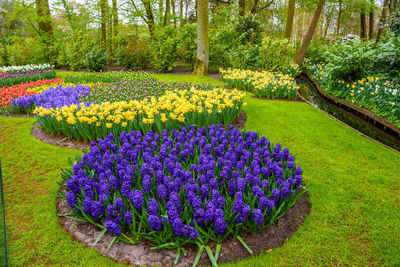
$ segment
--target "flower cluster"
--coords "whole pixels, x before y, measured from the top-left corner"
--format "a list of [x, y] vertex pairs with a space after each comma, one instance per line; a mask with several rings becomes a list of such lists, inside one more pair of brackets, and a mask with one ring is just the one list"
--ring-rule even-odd
[[121, 71], [119, 72], [94, 72], [74, 73], [66, 76], [64, 80], [68, 83], [78, 84], [95, 83], [111, 83], [125, 81], [155, 81], [156, 79], [154, 74], [142, 72], [133, 72]]
[[36, 107], [41, 107], [49, 109], [54, 108], [69, 107], [74, 104], [77, 105], [83, 103], [89, 107], [90, 103], [80, 101], [80, 97], [87, 95], [90, 91], [90, 87], [81, 85], [63, 87], [62, 85], [55, 87], [51, 87], [48, 89], [37, 95], [29, 95], [21, 96], [15, 99], [11, 99], [11, 103], [14, 110], [18, 109], [32, 111]]
[[328, 74], [323, 65], [319, 64], [313, 64], [311, 60], [307, 60], [303, 65], [305, 70], [311, 73], [316, 80], [326, 92], [340, 98], [344, 99], [361, 107], [369, 110], [377, 115], [382, 117], [395, 124], [400, 128], [400, 86], [393, 84], [393, 82], [381, 80], [379, 77], [368, 77], [355, 81], [333, 80]]
[[13, 85], [18, 84], [24, 83], [30, 81], [34, 81], [42, 79], [51, 79], [56, 77], [55, 70], [54, 72], [54, 67], [48, 64], [44, 64], [42, 65], [34, 65], [18, 66], [6, 67], [2, 69], [4, 71], [0, 75], [0, 87], [9, 87]]
[[367, 77], [354, 82], [339, 81], [333, 86], [327, 87], [327, 92], [356, 104], [371, 111], [379, 116], [386, 118], [391, 122], [395, 124], [400, 128], [400, 86], [397, 86], [390, 82], [381, 80], [377, 77]]
[[43, 64], [41, 64], [35, 65], [31, 64], [22, 66], [16, 66], [0, 67], [0, 71], [3, 73], [23, 73], [35, 71], [40, 70], [49, 70], [54, 68], [55, 67], [47, 63]]
[[165, 91], [178, 90], [178, 91], [187, 90], [193, 87], [197, 89], [208, 90], [212, 89], [211, 84], [205, 85], [196, 84], [194, 85], [188, 82], [181, 83], [177, 82], [171, 83], [162, 82], [151, 80], [140, 81], [122, 81], [111, 83], [101, 83], [91, 86], [91, 92], [82, 100], [89, 102], [112, 102], [136, 100], [140, 100], [146, 98], [157, 97], [163, 95]]
[[297, 92], [299, 88], [294, 79], [291, 75], [286, 74], [263, 71], [259, 72], [247, 70], [231, 69], [226, 70], [220, 69], [221, 78], [225, 81], [228, 86], [246, 90], [253, 92], [256, 96], [264, 98], [292, 99], [296, 99], [297, 95]]
[[205, 126], [210, 124], [223, 122], [227, 124], [233, 121], [238, 115], [243, 102], [244, 94], [236, 90], [229, 91], [217, 88], [213, 90], [198, 90], [193, 87], [189, 90], [182, 90], [166, 91], [165, 94], [157, 98], [156, 97], [146, 98], [140, 101], [134, 100], [109, 103], [111, 102], [106, 102], [98, 104], [85, 105], [85, 104], [66, 106], [59, 108], [55, 108], [37, 107], [34, 112], [37, 113], [37, 118], [44, 130], [50, 133], [55, 133], [79, 140], [90, 141], [107, 136], [109, 132], [118, 135], [125, 131], [130, 131], [134, 129], [146, 132], [153, 130], [160, 133], [162, 129], [174, 129], [187, 125], [193, 124], [199, 126]]
[[179, 247], [183, 244], [212, 240], [218, 243], [230, 236], [236, 236], [244, 231], [256, 232], [268, 226], [294, 204], [303, 191], [301, 167], [296, 167], [293, 157], [287, 148], [282, 149], [280, 144], [273, 146], [270, 141], [254, 132], [240, 132], [231, 125], [226, 129], [221, 125], [213, 125], [207, 128], [182, 127], [181, 131], [175, 130], [169, 132], [164, 129], [160, 134], [150, 131], [144, 135], [140, 131], [124, 132], [118, 137], [110, 133], [106, 138], [91, 142], [90, 150], [76, 161], [69, 169], [64, 170], [62, 175], [65, 180], [66, 198], [75, 215], [108, 231], [125, 241], [131, 241], [128, 236], [135, 238], [146, 238], [158, 245], [166, 244]]

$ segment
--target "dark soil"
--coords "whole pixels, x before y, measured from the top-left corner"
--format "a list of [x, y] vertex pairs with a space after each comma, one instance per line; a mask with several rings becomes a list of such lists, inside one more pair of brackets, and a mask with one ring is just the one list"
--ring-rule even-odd
[[40, 126], [38, 122], [37, 122], [33, 125], [31, 133], [32, 133], [33, 138], [34, 137], [39, 140], [52, 145], [76, 149], [81, 149], [81, 150], [89, 148], [90, 144], [91, 143], [79, 142], [75, 140], [68, 139], [67, 140], [65, 136], [55, 135], [50, 135], [45, 132]]
[[239, 117], [237, 118], [231, 123], [236, 129], [241, 130], [244, 128], [245, 123], [247, 120], [247, 116], [245, 112], [244, 111], [240, 111]]
[[266, 98], [258, 97], [255, 95], [254, 95], [251, 97], [258, 99], [270, 101], [278, 101], [295, 102], [305, 102], [298, 94], [296, 99], [292, 99], [276, 98]]
[[[242, 237], [248, 245], [253, 251], [253, 255], [257, 255], [265, 252], [269, 252], [276, 247], [282, 246], [287, 239], [302, 225], [311, 208], [308, 195], [306, 194], [290, 209], [285, 214], [285, 215], [268, 228], [257, 234], [243, 234]], [[138, 245], [132, 245], [122, 242], [114, 243], [106, 254], [106, 251], [113, 237], [108, 231], [94, 247], [97, 250], [103, 255], [120, 262], [133, 265], [166, 266], [172, 266], [176, 255], [176, 250], [165, 249], [163, 250], [150, 250], [151, 244], [145, 241], [141, 241]], [[78, 241], [91, 246], [101, 232], [101, 230], [91, 224], [77, 221], [63, 217], [59, 217], [59, 221], [66, 231]], [[231, 238], [224, 241], [221, 246], [221, 250], [218, 263], [224, 263], [246, 258], [252, 256], [235, 238]], [[194, 245], [185, 247], [187, 253], [186, 257], [182, 255], [179, 259], [177, 266], [191, 266], [197, 254], [198, 248]], [[68, 205], [66, 199], [57, 199], [57, 214], [64, 214], [69, 213]], [[204, 250], [198, 265], [212, 265]], [[215, 243], [213, 249], [215, 253]]]

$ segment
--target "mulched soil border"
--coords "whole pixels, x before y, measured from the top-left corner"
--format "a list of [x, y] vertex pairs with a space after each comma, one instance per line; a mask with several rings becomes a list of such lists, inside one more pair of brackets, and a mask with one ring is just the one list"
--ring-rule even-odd
[[[115, 261], [136, 266], [146, 265], [147, 266], [172, 266], [176, 255], [176, 250], [167, 249], [157, 250], [150, 250], [151, 245], [147, 240], [142, 240], [136, 245], [132, 245], [122, 242], [114, 243], [106, 254], [106, 251], [113, 238], [112, 234], [107, 232], [94, 247], [92, 245], [102, 231], [95, 226], [88, 223], [78, 221], [60, 216], [58, 220], [66, 232], [76, 240], [99, 251], [102, 255], [110, 258]], [[282, 246], [304, 222], [311, 209], [311, 205], [307, 192], [303, 197], [298, 200], [295, 205], [286, 212], [284, 216], [267, 228], [259, 233], [253, 234], [247, 233], [241, 235], [244, 240], [253, 251], [252, 255], [234, 238], [227, 239], [222, 243], [220, 255], [218, 259], [218, 263], [226, 263], [254, 256], [266, 252], [270, 252], [275, 248]], [[191, 245], [185, 246], [187, 256], [180, 256], [177, 266], [191, 266], [198, 252], [198, 247]], [[65, 198], [58, 198], [56, 202], [57, 210], [57, 214], [65, 214], [69, 213], [68, 203]], [[199, 262], [199, 266], [208, 265], [212, 265], [204, 250]], [[215, 244], [211, 244], [213, 253], [215, 253]]]
[[74, 149], [78, 149], [82, 150], [87, 149], [90, 147], [90, 143], [86, 142], [79, 142], [75, 140], [68, 139], [67, 140], [65, 136], [57, 135], [50, 135], [43, 130], [38, 122], [36, 122], [33, 126], [31, 132], [32, 136], [38, 140], [56, 146], [69, 148]]

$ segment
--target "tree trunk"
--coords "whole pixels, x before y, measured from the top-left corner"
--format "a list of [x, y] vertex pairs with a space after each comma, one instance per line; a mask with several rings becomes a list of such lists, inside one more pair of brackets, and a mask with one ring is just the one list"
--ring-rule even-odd
[[332, 15], [329, 15], [328, 17], [327, 15], [326, 22], [324, 33], [324, 38], [326, 38], [329, 28], [332, 17]]
[[362, 11], [362, 13], [360, 13], [360, 38], [362, 39], [366, 39], [367, 37], [367, 29], [366, 24], [367, 26], [366, 19], [366, 15], [365, 11]]
[[198, 0], [197, 9], [198, 7], [197, 14], [197, 57], [194, 69], [193, 75], [208, 75], [209, 47], [208, 24], [208, 0]]
[[339, 36], [340, 34], [341, 19], [342, 15], [342, 0], [339, 0], [339, 8], [338, 15], [337, 24], [336, 35]]
[[[374, 37], [374, 11], [372, 7], [371, 7], [369, 15], [369, 39], [373, 39]], [[374, 0], [371, 0], [371, 4], [374, 4]]]
[[106, 44], [107, 36], [107, 13], [106, 0], [100, 0], [100, 4], [101, 22], [101, 42], [104, 44]]
[[379, 27], [376, 39], [376, 42], [378, 42], [380, 38], [381, 34], [382, 36], [385, 30], [386, 22], [387, 11], [389, 3], [389, 0], [385, 0], [384, 3], [380, 20]]
[[284, 34], [284, 38], [290, 40], [293, 27], [294, 14], [295, 10], [295, 0], [289, 0], [288, 4], [287, 15], [285, 30]]
[[311, 23], [307, 33], [304, 38], [300, 49], [297, 56], [296, 55], [295, 61], [299, 66], [302, 62], [306, 53], [308, 47], [311, 41], [318, 22], [320, 16], [325, 2], [325, 0], [319, 0], [317, 8], [315, 12]]
[[39, 25], [39, 31], [40, 35], [44, 34], [45, 35], [47, 40], [44, 41], [49, 42], [53, 37], [53, 33], [52, 20], [50, 12], [49, 4], [48, 0], [35, 0], [36, 6], [36, 12], [39, 18], [38, 27]]
[[164, 27], [168, 25], [169, 21], [170, 7], [170, 1], [172, 0], [166, 0], [166, 8], [165, 12], [163, 25]]
[[142, 2], [145, 8], [146, 14], [147, 22], [149, 29], [150, 36], [152, 36], [154, 35], [155, 27], [155, 22], [152, 10], [151, 5], [149, 0], [142, 0]]
[[189, 2], [190, 4], [189, 0], [185, 0], [185, 18], [188, 19], [188, 12]]
[[163, 19], [164, 8], [163, 5], [164, 4], [163, 0], [159, 0], [158, 7], [159, 5], [159, 19], [160, 17], [159, 22], [161, 25], [161, 22]]
[[173, 19], [175, 29], [176, 27], [176, 23], [177, 25], [176, 21], [177, 23], [176, 19], [175, 4], [175, 0], [169, 0], [171, 1], [172, 9]]
[[118, 11], [117, 0], [112, 0], [112, 11], [113, 27], [113, 34], [115, 37], [118, 33]]
[[245, 0], [239, 0], [239, 16], [243, 17], [245, 14], [245, 7], [246, 3]]
[[180, 11], [179, 9], [180, 15], [180, 26], [184, 25], [183, 24], [183, 1], [185, 0], [180, 0]]

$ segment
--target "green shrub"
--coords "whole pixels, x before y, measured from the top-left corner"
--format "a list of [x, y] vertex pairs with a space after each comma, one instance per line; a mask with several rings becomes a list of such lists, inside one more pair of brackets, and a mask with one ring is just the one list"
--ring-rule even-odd
[[99, 46], [94, 46], [86, 55], [85, 61], [85, 65], [89, 71], [98, 71], [103, 70], [106, 62], [106, 55]]
[[116, 60], [118, 65], [131, 69], [142, 69], [149, 65], [150, 60], [151, 56], [150, 53], [150, 49], [148, 45], [146, 40], [141, 40], [135, 37], [129, 41], [128, 41], [126, 45], [122, 45], [118, 50], [116, 56]]
[[230, 67], [238, 69], [256, 69], [260, 68], [260, 53], [259, 48], [260, 47], [252, 45], [254, 46], [249, 45], [245, 46], [244, 45], [240, 45], [235, 48], [231, 49], [229, 55], [229, 62]]
[[268, 37], [262, 39], [262, 45], [260, 49], [260, 64], [262, 68], [268, 71], [277, 71], [286, 72], [289, 68], [293, 62], [293, 58], [295, 57], [296, 53], [295, 47], [286, 39], [274, 40]]
[[150, 44], [151, 49], [152, 63], [155, 68], [161, 72], [164, 72], [172, 69], [175, 65], [175, 61], [177, 54], [177, 44], [178, 46], [177, 30], [171, 25], [166, 27], [157, 29]]
[[186, 64], [193, 68], [196, 60], [197, 52], [197, 24], [193, 23], [188, 23], [179, 28], [178, 35], [179, 43], [178, 41], [177, 52], [177, 58], [182, 61]]
[[16, 65], [39, 64], [48, 63], [52, 64], [53, 63], [50, 59], [50, 51], [46, 45], [38, 40], [33, 38], [27, 38], [14, 36], [11, 40], [12, 44], [7, 46], [7, 53], [9, 57], [9, 61], [10, 65]]
[[59, 53], [57, 59], [57, 66], [64, 66], [69, 68], [73, 70], [78, 70], [82, 68], [85, 64], [86, 52], [87, 54], [90, 43], [86, 40], [85, 35], [81, 32], [77, 31], [72, 33], [72, 37], [59, 38], [55, 45]]

